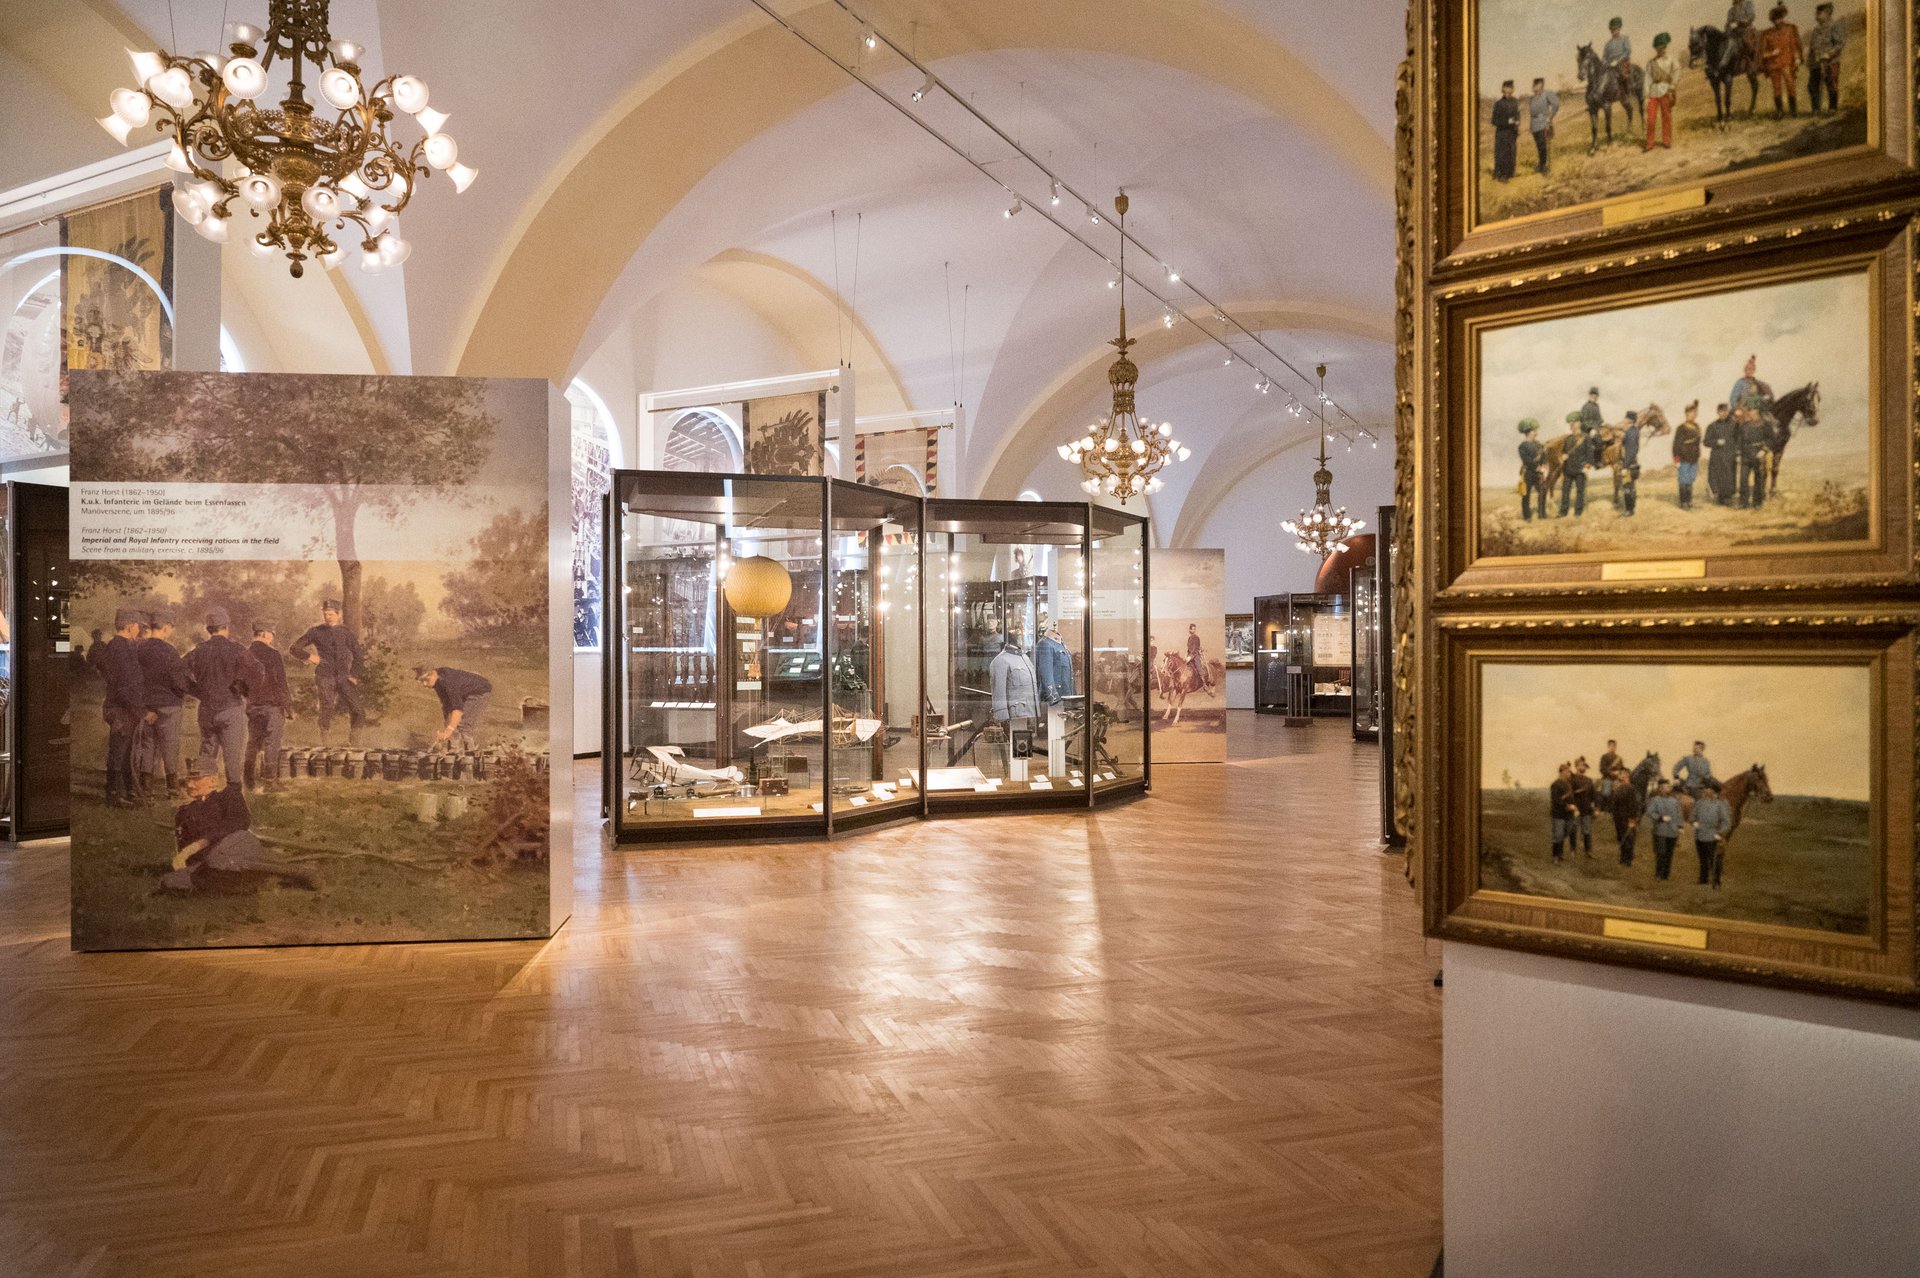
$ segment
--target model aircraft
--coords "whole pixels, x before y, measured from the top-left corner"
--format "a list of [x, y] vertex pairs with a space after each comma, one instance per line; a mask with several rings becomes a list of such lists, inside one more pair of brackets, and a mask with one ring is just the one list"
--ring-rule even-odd
[[652, 758], [637, 760], [643, 779], [658, 784], [695, 787], [706, 786], [736, 786], [745, 782], [745, 774], [737, 767], [731, 766], [714, 770], [704, 769], [686, 762], [683, 749], [675, 746], [647, 746], [644, 751]]
[[[822, 734], [824, 721], [818, 718], [796, 723], [788, 720], [783, 715], [765, 724], [745, 728], [743, 732], [765, 743], [796, 737]], [[851, 732], [852, 741], [864, 743], [874, 736], [883, 725], [879, 719], [835, 718], [835, 732], [838, 737]]]

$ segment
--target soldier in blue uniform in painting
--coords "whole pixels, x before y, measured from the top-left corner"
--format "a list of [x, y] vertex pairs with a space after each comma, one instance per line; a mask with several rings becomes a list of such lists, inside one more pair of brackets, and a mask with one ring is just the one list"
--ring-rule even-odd
[[1575, 517], [1583, 516], [1587, 482], [1586, 470], [1590, 463], [1593, 438], [1582, 431], [1580, 412], [1568, 414], [1569, 435], [1561, 457], [1561, 494], [1558, 512], [1559, 517], [1567, 517], [1570, 509]]
[[1534, 418], [1524, 418], [1518, 424], [1521, 440], [1518, 449], [1522, 490], [1522, 508], [1523, 520], [1532, 520], [1537, 505], [1539, 519], [1548, 518], [1546, 477], [1548, 472], [1546, 449], [1538, 440], [1539, 424]]
[[1648, 798], [1643, 819], [1650, 829], [1654, 847], [1656, 881], [1669, 879], [1673, 856], [1682, 830], [1683, 812], [1679, 800], [1672, 792], [1672, 782], [1663, 777], [1656, 782], [1655, 793]]
[[480, 675], [457, 668], [418, 666], [412, 669], [416, 680], [436, 693], [443, 711], [443, 725], [434, 738], [436, 742], [448, 743], [457, 736], [465, 750], [471, 752], [477, 739], [476, 735], [493, 690], [490, 681]]
[[200, 774], [212, 774], [217, 760], [223, 761], [229, 787], [242, 786], [247, 730], [247, 691], [264, 685], [265, 673], [251, 653], [229, 636], [230, 618], [225, 608], [210, 608], [206, 618], [208, 637], [195, 647], [186, 659], [194, 694], [199, 699], [198, 722], [201, 742], [197, 768]]
[[358, 685], [365, 672], [363, 657], [359, 643], [349, 628], [342, 624], [343, 611], [339, 600], [329, 598], [323, 602], [321, 623], [309, 628], [290, 648], [290, 655], [314, 667], [318, 707], [316, 722], [323, 744], [337, 710], [344, 708], [349, 718], [348, 746], [358, 746], [365, 721], [365, 712]]
[[1503, 183], [1512, 179], [1516, 168], [1517, 144], [1521, 115], [1520, 104], [1514, 95], [1514, 81], [1502, 81], [1500, 96], [1492, 106], [1491, 121], [1494, 137], [1492, 178]]
[[258, 787], [271, 791], [279, 789], [280, 773], [279, 756], [286, 724], [293, 716], [284, 660], [275, 646], [275, 623], [265, 618], [255, 618], [252, 624], [253, 640], [247, 649], [262, 669], [264, 680], [250, 689], [247, 713], [248, 731], [244, 779], [248, 789]]
[[141, 734], [134, 761], [136, 786], [143, 794], [150, 794], [159, 776], [163, 776], [167, 794], [177, 797], [181, 794], [180, 765], [183, 699], [190, 683], [186, 665], [171, 641], [176, 619], [173, 610], [162, 608], [149, 612], [147, 636], [139, 641], [145, 696], [143, 718], [148, 730]]
[[1556, 779], [1549, 786], [1549, 815], [1552, 846], [1552, 858], [1555, 863], [1561, 862], [1567, 845], [1577, 834], [1579, 813], [1573, 798], [1572, 769], [1570, 764], [1564, 762], [1558, 767]]
[[132, 808], [135, 804], [132, 754], [134, 733], [145, 712], [145, 689], [138, 644], [145, 614], [136, 609], [124, 607], [115, 611], [114, 637], [103, 646], [95, 644], [102, 654], [98, 667], [106, 685], [102, 713], [108, 727], [105, 796], [109, 805]]
[[1770, 475], [1773, 439], [1773, 423], [1758, 395], [1748, 397], [1749, 408], [1743, 417], [1737, 415], [1739, 471], [1737, 496], [1739, 507], [1757, 509], [1765, 503]]
[[1705, 742], [1696, 740], [1693, 744], [1691, 753], [1676, 763], [1673, 772], [1674, 779], [1689, 796], [1697, 799], [1707, 783], [1713, 779], [1711, 762], [1704, 756]]
[[1703, 433], [1697, 418], [1699, 403], [1695, 400], [1686, 405], [1684, 419], [1675, 429], [1671, 449], [1676, 468], [1678, 507], [1683, 510], [1691, 510], [1693, 489], [1697, 478]]
[[1600, 391], [1598, 387], [1591, 387], [1586, 401], [1581, 407], [1578, 414], [1581, 433], [1590, 438], [1596, 437], [1605, 428], [1604, 415], [1600, 405]]
[[1630, 90], [1632, 70], [1631, 61], [1632, 48], [1630, 38], [1624, 33], [1622, 18], [1614, 17], [1608, 23], [1609, 37], [1604, 46], [1602, 54], [1603, 61], [1616, 73], [1623, 96]]
[[1694, 805], [1693, 815], [1695, 847], [1699, 865], [1698, 884], [1719, 887], [1722, 867], [1722, 844], [1732, 828], [1731, 808], [1721, 796], [1721, 784], [1716, 780], [1708, 780], [1704, 786], [1705, 793]]
[[1639, 455], [1641, 435], [1637, 412], [1631, 410], [1626, 413], [1626, 428], [1621, 439], [1621, 492], [1619, 513], [1624, 517], [1633, 517], [1637, 507], [1637, 480], [1640, 474]]

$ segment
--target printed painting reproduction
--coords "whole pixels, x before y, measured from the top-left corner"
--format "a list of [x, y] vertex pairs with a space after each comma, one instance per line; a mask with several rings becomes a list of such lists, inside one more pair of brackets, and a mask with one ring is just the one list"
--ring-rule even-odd
[[1864, 0], [1775, 4], [1753, 0], [1689, 5], [1675, 0], [1621, 0], [1603, 7], [1579, 7], [1524, 0], [1480, 0], [1471, 6], [1474, 103], [1474, 224], [1483, 225], [1672, 187], [1697, 186], [1728, 174], [1833, 154], [1873, 142], [1876, 42]]
[[479, 379], [91, 373], [73, 377], [73, 631], [102, 634], [72, 697], [72, 941], [79, 950], [548, 936], [552, 766], [549, 761], [548, 396], [544, 383]]
[[1220, 550], [1157, 550], [1152, 559], [1147, 689], [1154, 763], [1225, 762], [1227, 747], [1225, 620], [1224, 603], [1225, 552]]
[[1863, 270], [1560, 314], [1477, 328], [1471, 338], [1478, 431], [1477, 556], [1587, 555], [1626, 560], [1801, 549], [1828, 550], [1872, 541], [1875, 457], [1871, 280]]
[[1654, 661], [1488, 662], [1480, 667], [1479, 888], [1602, 906], [1858, 936], [1871, 932], [1878, 869], [1872, 808], [1874, 724], [1871, 670], [1866, 664]]

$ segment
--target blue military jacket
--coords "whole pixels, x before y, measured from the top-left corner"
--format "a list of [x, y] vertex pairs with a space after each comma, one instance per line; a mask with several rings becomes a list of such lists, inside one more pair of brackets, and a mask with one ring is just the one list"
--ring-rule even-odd
[[1063, 643], [1050, 637], [1042, 637], [1036, 648], [1036, 662], [1042, 700], [1053, 705], [1074, 692], [1075, 682], [1071, 655]]

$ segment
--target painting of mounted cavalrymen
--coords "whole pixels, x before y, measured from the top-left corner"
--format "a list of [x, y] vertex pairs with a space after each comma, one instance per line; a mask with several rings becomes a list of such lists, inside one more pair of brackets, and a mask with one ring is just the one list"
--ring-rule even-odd
[[1874, 143], [1873, 68], [1878, 65], [1877, 26], [1864, 0], [1731, 0], [1619, 0], [1606, 8], [1579, 8], [1528, 0], [1481, 0], [1473, 9], [1473, 82], [1476, 86], [1475, 223], [1481, 225], [1677, 186], [1703, 184], [1728, 174], [1828, 155]]
[[1717, 556], [1749, 548], [1834, 548], [1871, 539], [1874, 439], [1871, 284], [1864, 268], [1636, 301], [1631, 296], [1477, 329], [1473, 336], [1478, 428], [1477, 540], [1480, 557], [1589, 554], [1621, 559]]

